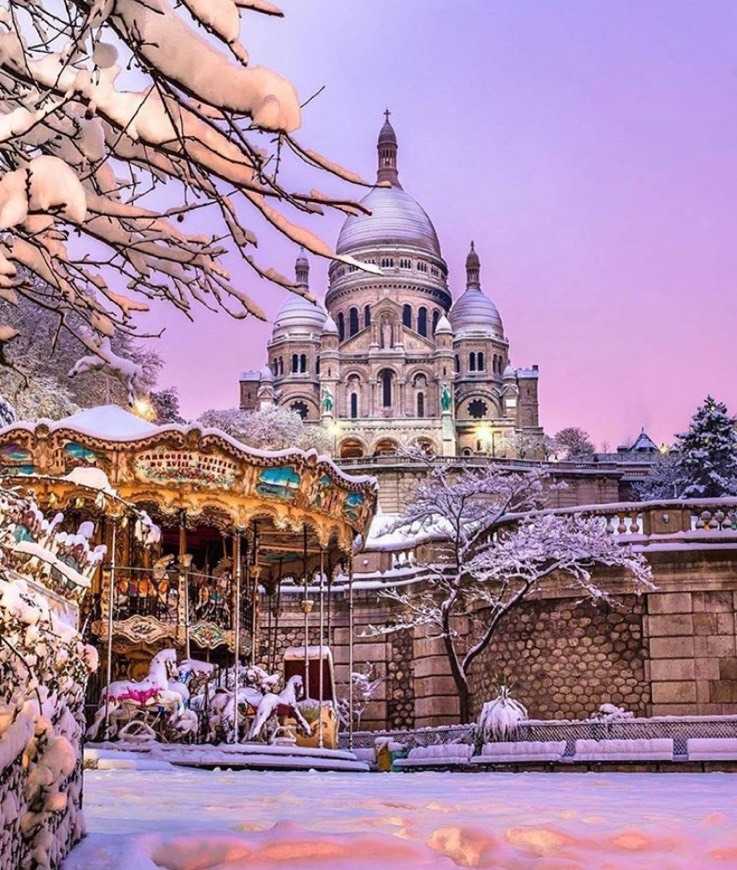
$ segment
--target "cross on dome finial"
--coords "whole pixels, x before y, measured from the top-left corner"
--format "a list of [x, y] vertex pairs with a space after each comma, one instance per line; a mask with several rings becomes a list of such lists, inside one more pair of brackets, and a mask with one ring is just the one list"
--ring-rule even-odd
[[384, 112], [385, 120], [379, 134], [377, 146], [378, 154], [378, 162], [377, 183], [388, 182], [393, 187], [402, 188], [398, 178], [397, 159], [398, 144], [394, 129], [389, 120], [390, 112], [388, 107]]
[[475, 246], [473, 241], [471, 241], [470, 250], [466, 260], [467, 288], [480, 289], [480, 259], [475, 250]]

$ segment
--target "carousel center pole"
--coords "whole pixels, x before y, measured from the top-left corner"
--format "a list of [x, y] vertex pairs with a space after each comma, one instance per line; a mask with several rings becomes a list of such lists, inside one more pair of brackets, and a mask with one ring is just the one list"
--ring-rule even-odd
[[[111, 554], [109, 576], [109, 589], [108, 622], [107, 626], [108, 634], [106, 671], [106, 686], [110, 686], [112, 679], [113, 637], [113, 628], [114, 624], [113, 615], [115, 584], [116, 552], [117, 542], [117, 521], [114, 517], [112, 521], [111, 544]], [[105, 696], [105, 739], [108, 740], [109, 722], [109, 698], [107, 690]]]
[[320, 551], [319, 623], [319, 689], [318, 744], [319, 748], [323, 748], [323, 723], [322, 719], [324, 695], [324, 663], [323, 659], [324, 651], [324, 619], [325, 615], [324, 608], [324, 551], [321, 546]]
[[180, 589], [183, 584], [183, 593], [185, 612], [185, 655], [187, 659], [191, 659], [190, 634], [190, 611], [189, 588], [189, 571], [186, 563], [187, 543], [186, 520], [186, 511], [180, 511], [179, 543], [179, 555]]
[[304, 616], [304, 642], [305, 664], [305, 683], [304, 688], [305, 698], [309, 698], [310, 694], [310, 669], [309, 646], [309, 613], [311, 609], [311, 603], [308, 597], [308, 577], [307, 554], [307, 527], [305, 523], [303, 527], [303, 560], [304, 582], [304, 595], [302, 605]]
[[235, 722], [233, 742], [239, 742], [238, 710], [239, 668], [241, 605], [241, 581], [242, 577], [241, 562], [241, 532], [238, 528], [234, 534], [233, 543], [233, 560], [235, 572], [235, 602], [234, 607], [235, 611], [234, 634], [235, 657], [234, 668], [234, 718]]
[[353, 750], [354, 714], [354, 682], [353, 678], [354, 666], [354, 610], [353, 587], [353, 569], [352, 550], [349, 554], [349, 750]]

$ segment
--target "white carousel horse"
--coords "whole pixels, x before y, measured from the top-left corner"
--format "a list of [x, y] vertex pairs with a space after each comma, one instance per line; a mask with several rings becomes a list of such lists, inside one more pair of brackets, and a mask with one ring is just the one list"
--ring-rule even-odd
[[101, 724], [107, 713], [109, 718], [121, 719], [120, 713], [130, 714], [155, 706], [167, 708], [171, 707], [175, 713], [181, 714], [184, 708], [181, 695], [177, 692], [172, 692], [169, 687], [169, 679], [176, 676], [176, 652], [172, 649], [165, 649], [156, 654], [150, 663], [148, 675], [141, 681], [126, 680], [114, 681], [104, 688], [101, 694], [101, 705], [96, 714], [93, 722], [87, 732], [87, 739], [95, 740]]
[[311, 728], [299, 710], [297, 703], [304, 690], [304, 685], [302, 676], [298, 674], [290, 678], [285, 688], [278, 694], [271, 692], [263, 695], [256, 709], [256, 714], [248, 734], [247, 740], [256, 740], [260, 735], [266, 723], [276, 715], [281, 707], [297, 720], [298, 726], [307, 737], [312, 734]]
[[[236, 705], [236, 691], [219, 688], [209, 698], [208, 740], [215, 740], [219, 736], [230, 739], [235, 731], [237, 718], [239, 732], [247, 716], [249, 709], [256, 710], [266, 694], [273, 693], [281, 680], [281, 675], [277, 673], [271, 674], [255, 664], [240, 670], [245, 680], [246, 686], [239, 686]], [[193, 700], [192, 706], [200, 710], [204, 705], [204, 699], [199, 697]], [[226, 684], [232, 683], [234, 669], [230, 668], [226, 673]]]

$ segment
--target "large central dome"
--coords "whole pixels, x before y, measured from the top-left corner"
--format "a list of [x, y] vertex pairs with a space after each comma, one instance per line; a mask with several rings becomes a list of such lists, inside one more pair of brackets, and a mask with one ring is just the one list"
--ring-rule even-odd
[[351, 216], [345, 221], [337, 241], [336, 250], [337, 254], [346, 254], [362, 248], [389, 245], [407, 246], [425, 251], [434, 257], [441, 258], [440, 244], [431, 220], [416, 200], [399, 187], [373, 189], [361, 202], [372, 214]]
[[377, 183], [391, 185], [373, 189], [360, 203], [372, 212], [347, 217], [339, 236], [336, 247], [337, 254], [353, 253], [361, 249], [388, 246], [410, 247], [428, 254], [431, 258], [442, 259], [439, 241], [434, 227], [429, 217], [417, 201], [403, 190], [398, 178], [397, 159], [398, 144], [395, 132], [389, 121], [387, 109], [386, 118], [379, 134], [377, 146], [378, 156]]

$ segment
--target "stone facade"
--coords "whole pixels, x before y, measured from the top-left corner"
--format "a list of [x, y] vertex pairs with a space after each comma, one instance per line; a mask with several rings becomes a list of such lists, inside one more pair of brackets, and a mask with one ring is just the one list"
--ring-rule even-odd
[[495, 696], [495, 687], [502, 683], [512, 686], [514, 695], [525, 703], [531, 717], [543, 719], [586, 718], [606, 701], [624, 707], [639, 716], [647, 716], [650, 710], [651, 692], [646, 677], [647, 646], [643, 638], [644, 601], [628, 595], [613, 608], [596, 608], [591, 604], [551, 599], [532, 601], [509, 617], [509, 621], [474, 666], [472, 676], [474, 715], [478, 713], [483, 702]]
[[[479, 258], [472, 243], [466, 264], [466, 289], [454, 302], [448, 283], [448, 271], [432, 221], [399, 182], [396, 136], [388, 118], [379, 133], [377, 186], [361, 202], [371, 212], [347, 218], [335, 247], [342, 260], [331, 263], [324, 309], [294, 295], [278, 312], [267, 351], [268, 363], [261, 373], [247, 372], [241, 376], [241, 407], [248, 411], [273, 401], [297, 411], [307, 423], [326, 426], [333, 435], [336, 455], [345, 458], [388, 454], [408, 445], [419, 445], [444, 456], [482, 452], [500, 456], [512, 453], [511, 442], [515, 432], [540, 433], [538, 407], [538, 367], [516, 369], [510, 364], [509, 345], [498, 310], [481, 289]], [[296, 262], [296, 282], [306, 293], [309, 288], [309, 265], [302, 254]], [[372, 271], [360, 269], [358, 263], [366, 264]]]

